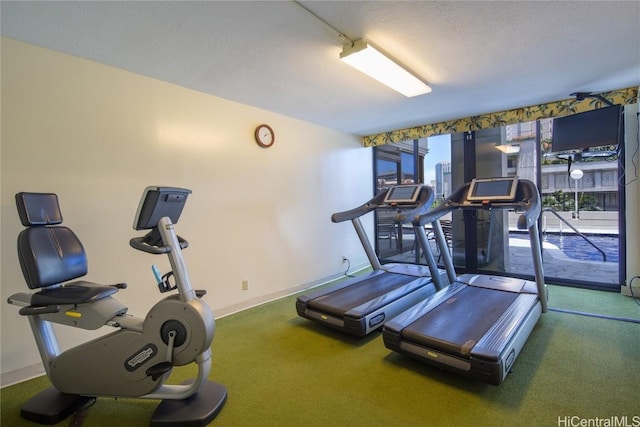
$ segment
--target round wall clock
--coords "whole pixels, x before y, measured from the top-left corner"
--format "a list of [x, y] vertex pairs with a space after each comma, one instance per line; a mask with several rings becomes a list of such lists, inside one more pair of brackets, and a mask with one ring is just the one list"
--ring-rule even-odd
[[260, 124], [255, 130], [255, 137], [256, 141], [261, 147], [268, 148], [274, 144], [275, 140], [275, 135], [273, 130], [270, 126], [265, 124]]

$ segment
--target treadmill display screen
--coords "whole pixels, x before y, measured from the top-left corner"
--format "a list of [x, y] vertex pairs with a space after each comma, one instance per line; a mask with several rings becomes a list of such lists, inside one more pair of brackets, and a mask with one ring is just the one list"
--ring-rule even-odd
[[384, 202], [389, 204], [400, 203], [405, 204], [412, 203], [416, 203], [420, 191], [421, 185], [404, 185], [402, 186], [397, 186], [391, 187], [385, 197]]
[[518, 177], [509, 177], [506, 178], [473, 179], [468, 191], [467, 200], [472, 201], [511, 201], [515, 199]]

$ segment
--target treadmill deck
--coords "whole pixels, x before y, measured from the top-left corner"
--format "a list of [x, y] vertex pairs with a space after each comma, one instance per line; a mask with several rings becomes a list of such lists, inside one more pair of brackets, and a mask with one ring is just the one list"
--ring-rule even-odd
[[354, 308], [367, 304], [368, 308], [372, 311], [376, 310], [388, 304], [407, 292], [423, 286], [425, 281], [420, 281], [415, 277], [406, 275], [389, 273], [385, 273], [369, 277], [365, 280], [357, 282], [336, 291], [318, 297], [308, 301], [307, 305], [309, 309], [340, 317], [344, 315]]
[[[466, 286], [463, 290], [447, 299], [437, 307], [419, 318], [405, 328], [402, 332], [403, 339], [427, 347], [464, 358], [468, 358], [471, 350], [497, 321], [520, 294], [512, 292], [507, 292], [471, 286]], [[441, 315], [446, 311], [446, 316]]]

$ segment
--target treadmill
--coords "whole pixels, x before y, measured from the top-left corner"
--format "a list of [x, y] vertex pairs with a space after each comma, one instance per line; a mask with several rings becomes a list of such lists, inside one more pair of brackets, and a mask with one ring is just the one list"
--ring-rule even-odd
[[383, 189], [370, 200], [362, 205], [350, 210], [332, 214], [332, 221], [336, 223], [350, 220], [354, 227], [371, 265], [373, 271], [336, 284], [313, 291], [296, 299], [296, 310], [300, 316], [337, 330], [360, 337], [364, 336], [380, 328], [386, 320], [390, 319], [435, 293], [436, 289], [432, 279], [430, 269], [423, 265], [392, 263], [382, 265], [370, 243], [360, 219], [364, 215], [378, 209], [392, 209], [402, 212], [410, 211], [411, 215], [402, 216], [397, 225], [400, 230], [402, 223], [409, 223], [411, 219], [428, 211], [434, 199], [434, 194], [430, 187], [423, 185], [398, 185]]
[[[489, 384], [500, 385], [507, 375], [539, 318], [547, 309], [547, 296], [544, 281], [538, 224], [541, 208], [539, 192], [531, 181], [511, 177], [505, 178], [474, 179], [451, 194], [442, 205], [424, 215], [414, 218], [413, 225], [423, 251], [430, 254], [424, 225], [432, 223], [436, 240], [442, 254], [450, 285], [385, 324], [383, 330], [383, 340], [387, 348], [427, 363]], [[456, 277], [452, 260], [438, 219], [449, 212], [468, 209], [501, 209], [522, 211], [518, 221], [518, 229], [528, 229], [536, 281], [493, 275], [466, 274]], [[437, 267], [432, 255], [426, 257], [430, 269], [435, 272]]]

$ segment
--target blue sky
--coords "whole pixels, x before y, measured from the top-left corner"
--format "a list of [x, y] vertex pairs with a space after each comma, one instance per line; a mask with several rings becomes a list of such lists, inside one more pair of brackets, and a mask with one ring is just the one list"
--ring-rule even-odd
[[426, 156], [424, 161], [425, 183], [430, 184], [432, 180], [435, 180], [435, 164], [442, 160], [446, 161], [450, 161], [450, 155], [451, 151], [450, 149], [451, 137], [448, 135], [442, 135], [430, 137], [428, 139], [429, 152]]

